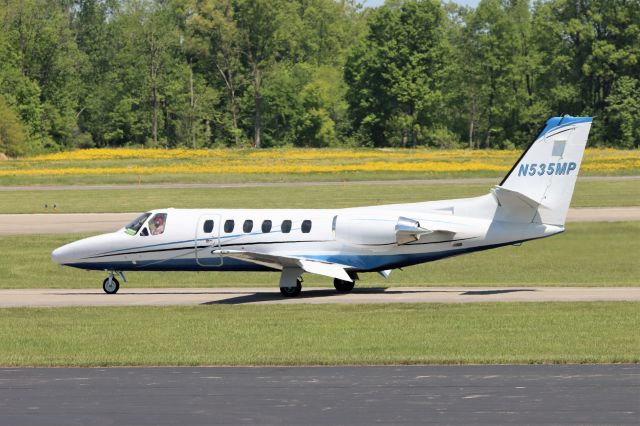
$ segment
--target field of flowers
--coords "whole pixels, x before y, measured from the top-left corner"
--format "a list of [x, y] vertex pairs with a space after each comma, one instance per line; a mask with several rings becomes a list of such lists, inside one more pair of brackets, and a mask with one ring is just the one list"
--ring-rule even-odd
[[[328, 150], [306, 149], [254, 150], [126, 149], [117, 149], [92, 149], [50, 154], [27, 158], [0, 162], [0, 178], [75, 176], [103, 176], [130, 175], [134, 176], [167, 175], [296, 175], [350, 173], [389, 173], [414, 176], [419, 173], [430, 177], [447, 176], [498, 175], [507, 172], [522, 151], [472, 150], [454, 150], [346, 149]], [[582, 168], [583, 173], [595, 175], [624, 175], [640, 173], [640, 151], [628, 151], [608, 149], [587, 149]]]

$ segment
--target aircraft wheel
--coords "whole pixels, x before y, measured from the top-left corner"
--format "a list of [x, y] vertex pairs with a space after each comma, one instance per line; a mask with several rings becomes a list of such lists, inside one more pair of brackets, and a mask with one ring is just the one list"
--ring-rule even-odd
[[335, 289], [339, 292], [349, 292], [353, 290], [355, 283], [356, 282], [351, 282], [343, 280], [337, 279], [338, 278], [334, 279], [334, 285]]
[[295, 287], [280, 287], [281, 294], [285, 297], [296, 297], [300, 295], [302, 287], [301, 281], [297, 279]]
[[114, 294], [118, 292], [119, 288], [119, 283], [117, 279], [113, 277], [107, 277], [103, 282], [103, 289], [105, 293], [110, 294]]

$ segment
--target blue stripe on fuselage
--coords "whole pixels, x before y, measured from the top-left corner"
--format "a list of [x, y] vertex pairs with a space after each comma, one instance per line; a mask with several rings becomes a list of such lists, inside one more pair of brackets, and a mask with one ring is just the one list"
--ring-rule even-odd
[[[505, 243], [476, 247], [455, 249], [432, 253], [425, 253], [386, 255], [299, 255], [294, 257], [337, 263], [350, 266], [353, 271], [369, 272], [390, 269], [394, 269], [442, 259], [463, 254], [495, 248], [522, 242], [524, 241], [514, 241]], [[215, 266], [205, 266], [198, 264], [195, 258], [185, 259], [176, 258], [163, 260], [154, 260], [138, 261], [135, 265], [130, 261], [106, 262], [94, 262], [67, 264], [67, 266], [92, 270], [147, 271], [275, 271], [270, 268], [250, 262], [224, 256], [223, 264]]]

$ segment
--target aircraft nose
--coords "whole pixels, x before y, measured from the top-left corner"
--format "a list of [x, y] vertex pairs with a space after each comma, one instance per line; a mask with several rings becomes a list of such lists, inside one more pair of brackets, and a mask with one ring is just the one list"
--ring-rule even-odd
[[57, 263], [61, 265], [68, 263], [71, 259], [71, 251], [69, 245], [65, 245], [58, 248], [54, 250], [51, 254], [52, 260]]

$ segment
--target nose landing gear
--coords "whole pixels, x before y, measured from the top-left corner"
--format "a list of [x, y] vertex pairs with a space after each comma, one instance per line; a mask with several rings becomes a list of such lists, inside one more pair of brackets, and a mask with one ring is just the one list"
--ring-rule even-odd
[[110, 294], [115, 294], [118, 292], [120, 284], [118, 280], [114, 277], [114, 273], [116, 273], [122, 278], [124, 282], [128, 282], [127, 281], [122, 271], [109, 271], [109, 275], [103, 282], [103, 289], [105, 293]]

